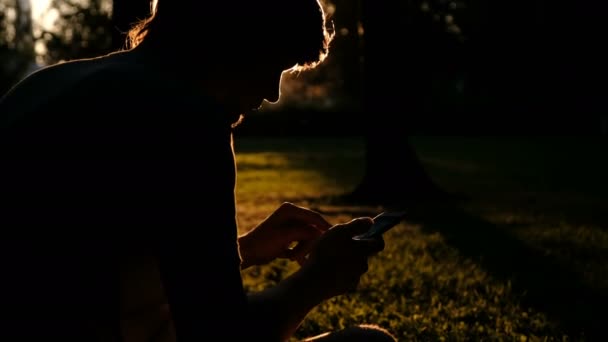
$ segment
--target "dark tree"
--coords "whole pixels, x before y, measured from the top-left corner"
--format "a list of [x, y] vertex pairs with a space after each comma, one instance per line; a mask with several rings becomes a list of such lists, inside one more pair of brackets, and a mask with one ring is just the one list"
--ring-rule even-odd
[[45, 63], [50, 64], [63, 60], [93, 57], [125, 48], [126, 34], [133, 24], [149, 15], [151, 0], [91, 0], [87, 1], [65, 0], [53, 0], [52, 7], [59, 10], [60, 16], [53, 29], [42, 32], [38, 38], [44, 42], [48, 52], [44, 57]]
[[434, 63], [438, 52], [434, 46], [443, 43], [436, 41], [432, 42], [434, 27], [420, 11], [415, 8], [419, 4], [412, 1], [363, 0], [362, 23], [364, 31], [364, 89], [363, 108], [364, 112], [362, 125], [365, 129], [366, 147], [365, 177], [350, 196], [353, 201], [382, 203], [397, 202], [414, 202], [425, 200], [444, 198], [445, 194], [430, 178], [408, 140], [411, 125], [417, 116], [425, 115], [428, 110], [429, 99]]
[[0, 2], [0, 97], [25, 74], [34, 61], [34, 53], [32, 33], [31, 6], [29, 0], [10, 0]]
[[82, 1], [72, 0], [53, 0], [50, 6], [59, 10], [59, 18], [55, 21], [53, 29], [43, 31], [36, 38], [45, 44], [47, 52], [42, 56], [45, 64], [52, 64], [60, 61], [94, 57], [111, 51], [111, 44], [110, 29], [111, 25], [110, 14], [107, 1], [99, 0]]
[[363, 36], [361, 30], [361, 14], [362, 6], [361, 1], [345, 0], [332, 0], [336, 7], [335, 12], [331, 18], [332, 23], [335, 27], [335, 35], [332, 44], [332, 51], [329, 58], [331, 63], [330, 67], [339, 69], [339, 74], [343, 91], [343, 95], [348, 99], [346, 101], [349, 105], [344, 109], [355, 113], [349, 113], [356, 115], [360, 114], [362, 107], [362, 96], [363, 92], [362, 83], [362, 58]]
[[605, 63], [606, 55], [601, 43], [605, 36], [602, 24], [600, 4], [593, 2], [572, 2], [539, 0], [520, 4], [468, 0], [467, 16], [469, 41], [466, 61], [479, 111], [501, 117], [496, 121], [508, 122], [517, 132], [534, 133], [571, 133], [600, 131], [598, 114], [606, 112], [606, 102], [602, 93], [606, 70]]

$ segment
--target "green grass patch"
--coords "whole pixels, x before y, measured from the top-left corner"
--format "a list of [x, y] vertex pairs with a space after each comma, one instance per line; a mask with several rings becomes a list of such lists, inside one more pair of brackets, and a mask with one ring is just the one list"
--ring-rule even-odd
[[[363, 277], [358, 292], [335, 298], [315, 308], [306, 318], [294, 338], [300, 338], [361, 323], [375, 323], [390, 330], [401, 340], [507, 340], [530, 341], [594, 340], [603, 334], [608, 288], [608, 204], [606, 200], [608, 167], [604, 154], [608, 145], [605, 140], [574, 138], [415, 137], [411, 140], [429, 173], [440, 186], [448, 191], [465, 195], [468, 200], [447, 206], [429, 206], [410, 208], [412, 217], [385, 235], [386, 249], [370, 261], [370, 271]], [[364, 143], [359, 139], [265, 139], [235, 137], [238, 170], [237, 193], [239, 226], [242, 232], [251, 228], [285, 200], [318, 209], [333, 223], [340, 223], [361, 215], [371, 215], [384, 209], [380, 207], [359, 207], [333, 204], [325, 199], [352, 190], [363, 175]], [[259, 290], [275, 284], [299, 266], [283, 259], [244, 271], [245, 286], [251, 290]]]

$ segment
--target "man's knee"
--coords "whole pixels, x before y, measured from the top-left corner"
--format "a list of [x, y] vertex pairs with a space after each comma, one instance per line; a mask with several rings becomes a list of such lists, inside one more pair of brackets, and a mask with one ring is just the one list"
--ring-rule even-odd
[[378, 326], [374, 325], [358, 325], [360, 326], [351, 327], [344, 330], [350, 330], [349, 334], [352, 334], [352, 337], [348, 337], [348, 341], [362, 341], [385, 342], [395, 342], [398, 340], [386, 330]]
[[398, 340], [386, 330], [375, 325], [369, 325], [365, 324], [347, 328], [332, 333], [324, 334], [304, 341], [323, 342], [395, 342]]

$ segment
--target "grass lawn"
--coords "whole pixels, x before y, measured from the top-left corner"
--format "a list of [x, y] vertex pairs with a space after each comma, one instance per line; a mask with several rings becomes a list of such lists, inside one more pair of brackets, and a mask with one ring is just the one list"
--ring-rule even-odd
[[[386, 249], [371, 260], [369, 272], [363, 277], [358, 292], [335, 298], [319, 306], [310, 313], [297, 333], [299, 338], [362, 323], [376, 323], [392, 332], [402, 341], [451, 340], [516, 340], [521, 341], [584, 340], [605, 340], [608, 336], [603, 325], [608, 323], [608, 202], [608, 140], [584, 138], [413, 137], [411, 141], [433, 179], [445, 190], [462, 195], [467, 199], [458, 203], [409, 207], [411, 217], [385, 235]], [[363, 176], [364, 141], [354, 138], [335, 139], [317, 138], [241, 138], [236, 135], [235, 142], [238, 169], [237, 192], [239, 226], [242, 231], [250, 229], [284, 201], [314, 208], [323, 213], [330, 222], [340, 223], [362, 215], [371, 216], [386, 208], [340, 205], [331, 202], [326, 198], [350, 191]], [[278, 259], [269, 265], [250, 268], [243, 273], [246, 288], [256, 290], [270, 286], [298, 268], [296, 263]]]

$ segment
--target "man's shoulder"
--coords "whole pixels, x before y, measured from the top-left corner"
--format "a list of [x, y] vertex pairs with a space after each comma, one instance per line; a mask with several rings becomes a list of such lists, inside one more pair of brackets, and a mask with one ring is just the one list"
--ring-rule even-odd
[[[93, 107], [100, 104], [104, 99], [106, 105], [119, 107], [119, 102], [127, 98], [127, 93], [132, 89], [145, 87], [149, 88], [154, 81], [154, 75], [141, 64], [134, 60], [128, 58], [127, 53], [115, 53], [94, 58], [69, 61], [48, 66], [34, 72], [25, 77], [0, 99], [0, 126], [4, 126], [22, 117], [32, 115], [37, 116], [40, 112], [51, 113], [54, 109], [83, 110], [79, 106], [88, 105]], [[134, 97], [132, 92], [128, 97]], [[156, 83], [161, 83], [159, 79]]]

